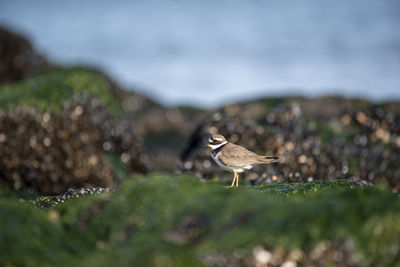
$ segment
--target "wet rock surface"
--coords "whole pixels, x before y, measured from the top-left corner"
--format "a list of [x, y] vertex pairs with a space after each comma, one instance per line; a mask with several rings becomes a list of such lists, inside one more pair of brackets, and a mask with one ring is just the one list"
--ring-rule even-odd
[[45, 58], [33, 48], [29, 41], [24, 37], [18, 34], [12, 32], [0, 26], [0, 85], [13, 82], [18, 81], [31, 76], [48, 67], [50, 65]]
[[[322, 98], [318, 99], [285, 101], [269, 106], [259, 102], [229, 105], [214, 112], [198, 124], [188, 140], [181, 154], [181, 171], [193, 173], [204, 178], [211, 178], [221, 173], [220, 169], [212, 160], [209, 155], [210, 151], [203, 147], [209, 136], [217, 132], [224, 135], [229, 141], [246, 147], [255, 152], [266, 155], [277, 155], [280, 159], [279, 163], [265, 166], [258, 166], [244, 174], [245, 178], [253, 184], [261, 184], [287, 181], [292, 182], [296, 181], [300, 182], [318, 179], [339, 179], [344, 178], [369, 182], [383, 181], [397, 192], [400, 185], [400, 174], [395, 162], [400, 162], [400, 117], [394, 108], [394, 104], [377, 106], [370, 104], [365, 107], [357, 107], [349, 103], [351, 100], [336, 98]], [[327, 102], [337, 103], [341, 108], [330, 113], [318, 112], [323, 109]]]

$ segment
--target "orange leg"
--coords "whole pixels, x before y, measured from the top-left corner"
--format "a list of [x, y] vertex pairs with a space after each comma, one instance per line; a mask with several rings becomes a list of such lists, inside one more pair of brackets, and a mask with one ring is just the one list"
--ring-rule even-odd
[[232, 183], [230, 187], [233, 187], [235, 185], [235, 181], [237, 181], [238, 177], [238, 175], [236, 171], [234, 169], [234, 177]]
[[237, 172], [236, 177], [236, 187], [238, 187], [239, 175]]

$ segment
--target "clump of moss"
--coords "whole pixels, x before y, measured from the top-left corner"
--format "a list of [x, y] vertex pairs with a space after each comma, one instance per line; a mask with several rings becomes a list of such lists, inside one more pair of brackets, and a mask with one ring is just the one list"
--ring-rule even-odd
[[0, 198], [0, 215], [2, 219], [0, 221], [0, 266], [52, 266], [56, 265], [60, 262], [67, 262], [69, 259], [69, 255], [74, 254], [79, 255], [79, 243], [74, 246], [72, 236], [68, 236], [63, 227], [58, 223], [54, 213], [31, 208], [25, 204], [19, 203], [17, 201]]
[[358, 188], [366, 185], [366, 184], [344, 180], [316, 180], [316, 181], [304, 183], [278, 183], [256, 187], [248, 187], [251, 188], [257, 188], [257, 190], [261, 190], [264, 192], [275, 193], [283, 195], [304, 196], [311, 193], [333, 190], [337, 190]]
[[[78, 264], [84, 266], [132, 265], [145, 266], [153, 265], [194, 266], [203, 264], [205, 255], [231, 253], [238, 251], [250, 255], [253, 247], [260, 246], [272, 249], [277, 248], [289, 252], [296, 249], [307, 255], [323, 242], [334, 244], [354, 244], [354, 251], [357, 255], [358, 263], [372, 265], [376, 264], [389, 265], [398, 262], [400, 253], [400, 229], [396, 220], [400, 215], [400, 200], [384, 187], [376, 186], [363, 187], [343, 181], [329, 181], [290, 185], [282, 183], [280, 194], [272, 193], [278, 186], [247, 187], [228, 189], [214, 183], [204, 183], [191, 176], [153, 174], [141, 179], [130, 179], [122, 183], [118, 191], [81, 199], [73, 199], [55, 207], [42, 209], [12, 201], [0, 200], [0, 204], [12, 208], [0, 209], [2, 218], [15, 218], [16, 222], [10, 223], [1, 222], [1, 235], [7, 234], [7, 238], [0, 239], [0, 265], [28, 265], [31, 261], [45, 266], [53, 264], [53, 259], [62, 260], [62, 265]], [[15, 258], [19, 251], [25, 252], [23, 257]], [[13, 239], [15, 245], [3, 249]], [[24, 233], [30, 234], [35, 231], [29, 238], [24, 238]], [[308, 256], [304, 257], [297, 262], [304, 263]], [[23, 214], [28, 214], [30, 219], [25, 221]], [[14, 240], [25, 240], [22, 244]]]
[[47, 72], [14, 84], [0, 87], [0, 109], [13, 109], [18, 105], [22, 105], [34, 107], [44, 112], [48, 112], [59, 111], [65, 102], [72, 99], [75, 96], [85, 92], [95, 97], [99, 98], [104, 105], [116, 114], [120, 114], [122, 110], [121, 106], [112, 96], [110, 92], [108, 83], [100, 74], [88, 69], [80, 68], [72, 68], [68, 69], [54, 69]]

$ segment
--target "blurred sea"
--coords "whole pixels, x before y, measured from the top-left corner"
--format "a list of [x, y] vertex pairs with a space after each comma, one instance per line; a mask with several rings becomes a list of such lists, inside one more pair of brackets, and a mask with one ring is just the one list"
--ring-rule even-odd
[[73, 0], [65, 1], [43, 0], [0, 0], [0, 23], [28, 36], [39, 50], [55, 62], [74, 65], [78, 63], [98, 66], [109, 73], [125, 86], [134, 88], [166, 104], [178, 104], [189, 103], [211, 107], [229, 101], [234, 101], [268, 95], [300, 94], [310, 96], [329, 94], [342, 94], [348, 96], [361, 96], [377, 101], [400, 98], [400, 1], [394, 0], [298, 0], [288, 1], [272, 0], [266, 1], [256, 0], [184, 1], [180, 0], [146, 1], [118, 0], [113, 1], [97, 0]]

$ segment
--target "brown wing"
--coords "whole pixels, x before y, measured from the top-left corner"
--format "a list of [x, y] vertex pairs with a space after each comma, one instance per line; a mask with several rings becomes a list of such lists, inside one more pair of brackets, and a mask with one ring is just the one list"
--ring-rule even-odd
[[259, 155], [255, 153], [246, 149], [245, 148], [234, 144], [228, 143], [223, 148], [219, 153], [218, 158], [224, 165], [233, 166], [244, 166], [252, 164], [254, 164], [267, 163], [260, 160], [264, 157]]

